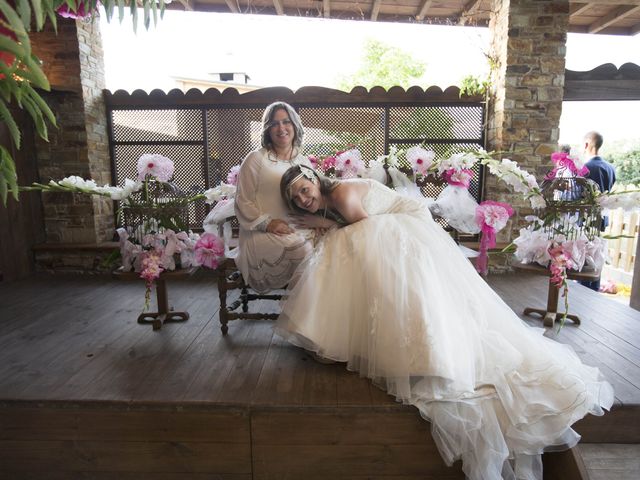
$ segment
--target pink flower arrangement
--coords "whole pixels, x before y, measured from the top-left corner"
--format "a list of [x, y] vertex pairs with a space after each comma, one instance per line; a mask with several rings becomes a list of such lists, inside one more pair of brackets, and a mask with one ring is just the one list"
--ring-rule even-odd
[[317, 169], [320, 165], [320, 161], [321, 162], [320, 158], [314, 155], [310, 155], [309, 154], [308, 159], [313, 169]]
[[551, 159], [555, 167], [545, 175], [545, 180], [553, 180], [560, 172], [567, 171], [573, 176], [585, 176], [590, 172], [584, 165], [580, 168], [577, 167], [574, 160], [565, 152], [555, 152], [551, 154]]
[[[93, 14], [91, 7], [87, 2], [81, 0], [77, 2], [77, 5], [75, 11], [69, 4], [65, 3], [61, 4], [56, 10], [57, 14], [64, 18], [79, 19], [83, 19], [89, 17]], [[100, 5], [100, 2], [96, 2], [95, 8], [97, 9]]]
[[162, 182], [168, 182], [173, 177], [174, 171], [174, 165], [173, 161], [166, 157], [159, 154], [143, 154], [138, 160], [137, 164], [138, 180], [143, 181], [148, 177], [152, 177]]
[[239, 170], [240, 172], [240, 165], [232, 166], [227, 176], [227, 184], [235, 186], [237, 185]]
[[421, 147], [418, 146], [409, 148], [406, 152], [406, 157], [410, 164], [414, 173], [426, 176], [430, 167], [431, 167], [436, 154], [432, 151], [428, 151]]
[[151, 293], [151, 289], [153, 286], [155, 281], [160, 275], [164, 269], [161, 264], [161, 256], [158, 252], [152, 251], [144, 251], [141, 263], [142, 269], [140, 272], [140, 277], [146, 280], [145, 304], [145, 310], [148, 310], [150, 302]]
[[335, 161], [335, 167], [336, 171], [341, 173], [341, 178], [352, 178], [357, 176], [365, 170], [365, 166], [363, 160], [362, 160], [360, 151], [354, 148], [355, 149], [348, 150], [337, 155]]
[[209, 268], [214, 269], [218, 267], [220, 258], [224, 257], [224, 242], [216, 235], [212, 233], [203, 233], [199, 240], [196, 242], [195, 249], [195, 258], [198, 263]]
[[336, 157], [334, 156], [327, 156], [321, 161], [322, 165], [321, 166], [322, 170], [326, 172], [328, 170], [336, 167]]
[[477, 259], [476, 264], [476, 268], [480, 274], [486, 275], [488, 271], [488, 249], [496, 246], [496, 233], [505, 227], [509, 219], [513, 214], [513, 209], [509, 204], [493, 201], [485, 201], [480, 203], [476, 209], [476, 221], [481, 231], [481, 237], [479, 250], [480, 254]]
[[449, 169], [444, 172], [443, 176], [446, 182], [450, 185], [468, 188], [471, 180], [474, 176], [474, 172], [469, 169]]

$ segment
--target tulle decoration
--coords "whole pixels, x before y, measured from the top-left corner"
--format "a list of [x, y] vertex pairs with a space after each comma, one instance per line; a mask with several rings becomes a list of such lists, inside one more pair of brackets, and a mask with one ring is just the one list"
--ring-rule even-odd
[[237, 239], [233, 239], [231, 223], [226, 219], [235, 216], [235, 207], [233, 198], [219, 200], [203, 221], [203, 227], [205, 232], [215, 234], [219, 233], [220, 225], [222, 225], [223, 240], [225, 248], [224, 255], [228, 258], [236, 258], [238, 253], [237, 244]]
[[467, 189], [452, 185], [448, 185], [440, 194], [432, 205], [429, 207], [432, 213], [445, 219], [449, 225], [459, 232], [469, 234], [476, 234], [480, 232], [480, 227], [476, 220], [476, 210], [479, 205]]
[[480, 252], [476, 262], [476, 269], [481, 275], [486, 275], [488, 271], [488, 249], [496, 246], [496, 233], [506, 226], [506, 223], [513, 214], [513, 210], [510, 205], [501, 202], [489, 201], [483, 201], [476, 209], [476, 221], [481, 231]]

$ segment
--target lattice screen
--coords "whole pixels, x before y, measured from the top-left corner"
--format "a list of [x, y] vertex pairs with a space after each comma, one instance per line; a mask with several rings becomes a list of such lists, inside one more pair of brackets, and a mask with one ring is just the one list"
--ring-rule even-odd
[[[196, 194], [225, 180], [231, 167], [239, 164], [249, 152], [260, 147], [262, 107], [236, 107], [214, 108], [209, 106], [200, 108], [170, 109], [121, 109], [111, 111], [112, 130], [110, 139], [113, 155], [113, 166], [117, 182], [122, 184], [125, 178], [136, 178], [137, 159], [144, 153], [160, 153], [175, 161], [175, 184], [185, 193]], [[354, 105], [344, 106], [305, 105], [298, 109], [305, 129], [304, 154], [326, 155], [350, 145], [358, 146], [366, 162], [388, 152], [391, 145], [403, 149], [423, 143], [441, 158], [463, 150], [481, 148], [483, 141], [483, 108], [477, 105], [383, 106]], [[191, 228], [200, 229], [208, 207], [202, 203], [192, 205], [189, 212]], [[427, 184], [421, 188], [426, 196], [436, 197], [442, 189], [442, 185]], [[479, 200], [482, 171], [478, 171], [469, 191]]]

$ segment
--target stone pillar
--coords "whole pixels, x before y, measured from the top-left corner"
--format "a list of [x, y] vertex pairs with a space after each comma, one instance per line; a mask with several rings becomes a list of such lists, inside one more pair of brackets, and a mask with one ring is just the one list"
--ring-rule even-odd
[[[102, 94], [105, 85], [102, 43], [97, 20], [74, 20], [57, 17], [57, 35], [49, 23], [43, 31], [31, 35], [34, 53], [43, 61], [43, 69], [51, 84], [51, 92], [43, 92], [43, 97], [55, 114], [58, 128], [49, 128], [49, 141], [37, 141], [37, 152], [40, 178], [42, 182], [74, 175], [93, 179], [100, 185], [111, 182], [111, 175], [105, 110]], [[112, 202], [104, 197], [63, 194], [44, 194], [43, 203], [47, 243], [60, 244], [94, 244], [112, 239], [114, 226]]]
[[[492, 71], [492, 89], [490, 97], [488, 130], [487, 135], [489, 149], [503, 152], [502, 157], [517, 161], [521, 167], [541, 178], [551, 165], [550, 154], [557, 150], [564, 83], [566, 40], [569, 18], [569, 0], [494, 0], [490, 22], [491, 40], [491, 56], [495, 66]], [[523, 217], [534, 212], [520, 195], [511, 192], [493, 177], [489, 175], [486, 189], [488, 198], [507, 202], [515, 206], [518, 213], [513, 218], [511, 228], [505, 228], [500, 234], [499, 241], [508, 242], [517, 236], [518, 230], [524, 223]]]

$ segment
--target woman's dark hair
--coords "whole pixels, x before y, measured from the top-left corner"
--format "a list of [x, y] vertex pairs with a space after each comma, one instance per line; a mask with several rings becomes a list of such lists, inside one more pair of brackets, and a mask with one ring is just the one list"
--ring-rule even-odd
[[262, 117], [262, 123], [261, 144], [263, 148], [272, 149], [272, 145], [273, 145], [269, 131], [275, 114], [279, 110], [284, 110], [288, 115], [294, 128], [294, 136], [293, 145], [299, 147], [301, 146], [304, 132], [301, 120], [299, 116], [292, 106], [282, 101], [277, 101], [266, 107]]
[[294, 204], [290, 194], [290, 187], [292, 182], [300, 175], [304, 175], [304, 178], [319, 182], [320, 193], [324, 196], [329, 194], [334, 189], [338, 186], [339, 182], [317, 173], [315, 170], [304, 165], [294, 165], [286, 170], [281, 179], [280, 186], [281, 195], [290, 210], [302, 213], [310, 213]]

